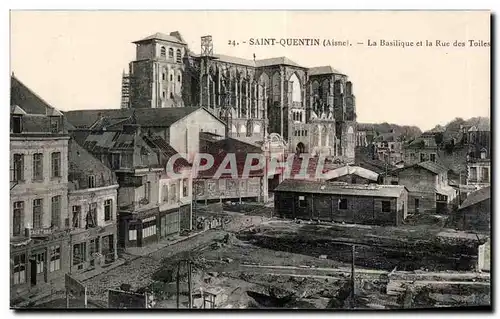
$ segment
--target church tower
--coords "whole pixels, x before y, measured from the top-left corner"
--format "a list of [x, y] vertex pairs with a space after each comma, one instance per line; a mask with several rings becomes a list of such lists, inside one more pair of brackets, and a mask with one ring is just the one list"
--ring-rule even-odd
[[182, 87], [184, 72], [184, 57], [187, 51], [187, 45], [178, 31], [169, 33], [171, 34], [156, 33], [141, 40], [133, 42], [136, 46], [136, 59], [129, 64], [130, 92], [129, 108], [153, 108], [180, 107], [184, 106], [182, 95]]

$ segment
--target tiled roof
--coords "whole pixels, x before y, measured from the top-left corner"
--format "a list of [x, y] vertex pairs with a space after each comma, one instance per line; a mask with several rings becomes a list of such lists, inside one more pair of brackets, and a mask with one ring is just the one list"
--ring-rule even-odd
[[329, 182], [322, 182], [301, 180], [291, 179], [287, 179], [278, 185], [274, 191], [277, 192], [289, 192], [302, 193], [342, 195], [359, 196], [382, 197], [399, 197], [404, 190], [405, 192], [405, 187], [400, 185], [348, 185]]
[[330, 66], [320, 66], [318, 67], [313, 67], [308, 69], [308, 73], [310, 76], [328, 74], [339, 74], [343, 75], [343, 73], [337, 70]]
[[459, 209], [463, 209], [483, 201], [487, 200], [491, 198], [491, 187], [487, 186], [469, 194], [462, 204]]
[[438, 163], [430, 161], [425, 161], [427, 162], [421, 162], [417, 164], [416, 165], [428, 170], [436, 174], [438, 174], [443, 173], [448, 171], [448, 169], [442, 165]]
[[126, 124], [126, 119], [135, 115], [135, 123], [136, 123], [144, 127], [168, 127], [174, 123], [199, 109], [199, 107], [182, 107], [178, 108], [124, 109], [101, 109], [70, 111], [63, 113], [69, 122], [77, 128], [89, 128], [96, 124], [98, 120], [102, 121], [104, 117], [107, 118], [107, 124], [113, 125], [113, 129], [119, 129], [118, 123], [123, 120], [122, 124]]
[[132, 42], [137, 43], [144, 42], [152, 40], [158, 40], [165, 41], [182, 44], [186, 44], [178, 32], [173, 32], [168, 35], [163, 33], [158, 32], [154, 34], [140, 40]]

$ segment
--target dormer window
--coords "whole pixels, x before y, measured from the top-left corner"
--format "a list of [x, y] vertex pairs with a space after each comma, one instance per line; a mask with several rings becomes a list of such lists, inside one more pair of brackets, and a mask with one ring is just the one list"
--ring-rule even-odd
[[13, 115], [15, 116], [12, 116], [12, 127], [13, 133], [22, 133], [22, 117], [17, 115]]
[[54, 133], [58, 133], [59, 131], [59, 117], [50, 117], [50, 122], [51, 132]]
[[166, 48], [162, 46], [160, 52], [161, 57], [166, 57]]
[[486, 159], [487, 153], [485, 149], [481, 150], [480, 154], [480, 158], [482, 159]]

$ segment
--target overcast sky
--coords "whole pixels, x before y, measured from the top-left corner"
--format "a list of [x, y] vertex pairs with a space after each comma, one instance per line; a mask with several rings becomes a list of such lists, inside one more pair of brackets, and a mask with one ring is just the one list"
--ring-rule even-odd
[[[53, 106], [61, 110], [115, 108], [120, 106], [122, 72], [135, 57], [135, 46], [132, 42], [157, 32], [180, 31], [194, 53], [200, 53], [200, 37], [209, 34], [213, 36], [214, 52], [252, 59], [255, 52], [257, 59], [280, 56], [286, 56], [297, 63], [306, 67], [330, 65], [348, 75], [352, 81], [357, 105], [358, 121], [372, 123], [385, 122], [418, 126], [424, 130], [446, 123], [457, 117], [490, 116], [490, 49], [486, 47], [435, 47], [366, 47], [367, 41], [393, 40], [412, 41], [466, 41], [470, 39], [490, 41], [490, 18], [488, 12], [233, 12], [152, 12], [119, 12], [101, 11], [79, 12], [46, 12], [11, 12], [11, 69], [17, 77]], [[304, 47], [252, 46], [241, 43], [252, 38], [310, 38], [348, 40], [354, 45], [348, 47]], [[240, 43], [239, 47], [228, 46], [229, 39]]]

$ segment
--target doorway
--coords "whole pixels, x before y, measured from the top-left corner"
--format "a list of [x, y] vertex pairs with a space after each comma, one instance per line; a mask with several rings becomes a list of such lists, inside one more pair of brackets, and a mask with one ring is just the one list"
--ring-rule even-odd
[[35, 258], [33, 257], [29, 259], [30, 263], [30, 276], [31, 286], [35, 286], [37, 283], [37, 262]]
[[296, 147], [296, 153], [299, 154], [305, 153], [305, 145], [301, 142], [299, 142]]

